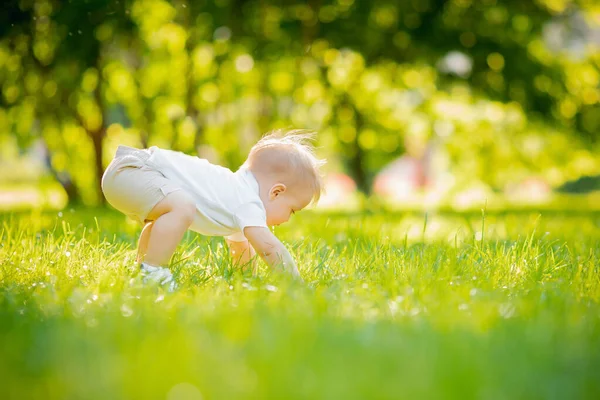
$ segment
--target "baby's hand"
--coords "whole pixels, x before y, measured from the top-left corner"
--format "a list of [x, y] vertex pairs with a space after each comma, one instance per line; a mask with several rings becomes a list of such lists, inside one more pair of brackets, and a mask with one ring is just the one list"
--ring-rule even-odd
[[226, 238], [226, 243], [228, 244], [231, 256], [235, 264], [239, 266], [244, 266], [244, 269], [254, 271], [254, 257], [256, 254], [253, 248], [249, 243], [248, 240], [242, 241], [233, 241]]
[[296, 265], [290, 253], [277, 237], [267, 228], [263, 227], [245, 227], [244, 234], [261, 258], [274, 270], [282, 270], [289, 273], [296, 278], [302, 280], [299, 273]]

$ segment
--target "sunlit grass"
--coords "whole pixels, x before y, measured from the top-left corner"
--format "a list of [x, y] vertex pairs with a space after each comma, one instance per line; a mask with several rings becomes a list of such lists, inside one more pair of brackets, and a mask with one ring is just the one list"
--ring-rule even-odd
[[9, 211], [13, 211], [28, 210], [33, 208], [54, 209], [60, 209], [66, 206], [68, 199], [64, 191], [58, 183], [39, 183], [35, 185], [29, 184], [8, 184], [0, 182], [0, 210]]
[[0, 233], [0, 398], [172, 399], [289, 398], [347, 399], [352, 398], [598, 398], [600, 391], [600, 213], [561, 213], [443, 214], [301, 214], [276, 232], [292, 250], [306, 283], [300, 286], [262, 270], [257, 277], [245, 276], [231, 267], [222, 240], [189, 234], [174, 259], [174, 269], [181, 289], [172, 295], [135, 281], [135, 241], [139, 228], [117, 214], [101, 210], [67, 210], [60, 213], [3, 215]]

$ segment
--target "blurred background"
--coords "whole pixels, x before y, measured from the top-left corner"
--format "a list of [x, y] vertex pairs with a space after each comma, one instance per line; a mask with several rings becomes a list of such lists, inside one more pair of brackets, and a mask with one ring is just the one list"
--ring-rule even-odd
[[0, 209], [62, 208], [69, 204], [102, 205], [99, 180], [119, 144], [141, 147], [158, 146], [195, 154], [236, 171], [259, 136], [274, 128], [305, 128], [318, 130], [318, 156], [326, 158], [327, 192], [319, 207], [355, 209], [383, 207], [460, 209], [561, 203], [566, 207], [600, 207], [600, 3], [596, 0], [306, 0], [209, 0], [179, 1], [151, 0], [3, 0], [0, 10]]

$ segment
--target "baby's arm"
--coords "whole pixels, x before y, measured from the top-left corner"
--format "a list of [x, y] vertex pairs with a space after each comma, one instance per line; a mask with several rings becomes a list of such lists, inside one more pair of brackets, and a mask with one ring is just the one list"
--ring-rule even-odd
[[249, 265], [250, 269], [254, 267], [254, 257], [256, 254], [253, 247], [249, 244], [248, 240], [242, 241], [233, 241], [226, 238], [226, 243], [228, 244], [230, 251], [231, 256], [235, 263], [239, 265], [243, 266], [251, 262]]
[[300, 278], [299, 272], [291, 255], [284, 245], [279, 240], [268, 228], [262, 227], [245, 227], [244, 234], [256, 251], [267, 264], [274, 270], [281, 270], [289, 273], [296, 278]]

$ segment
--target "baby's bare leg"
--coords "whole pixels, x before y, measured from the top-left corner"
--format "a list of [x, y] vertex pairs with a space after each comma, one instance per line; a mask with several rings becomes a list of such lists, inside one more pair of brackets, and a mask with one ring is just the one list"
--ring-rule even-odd
[[144, 259], [147, 252], [148, 244], [152, 228], [154, 221], [150, 221], [146, 223], [141, 232], [138, 244], [138, 248], [137, 263], [141, 263]]
[[147, 218], [149, 220], [155, 220], [152, 224], [143, 260], [147, 263], [156, 266], [166, 266], [183, 236], [193, 221], [196, 211], [196, 207], [194, 202], [186, 192], [179, 190], [168, 195], [152, 209]]

